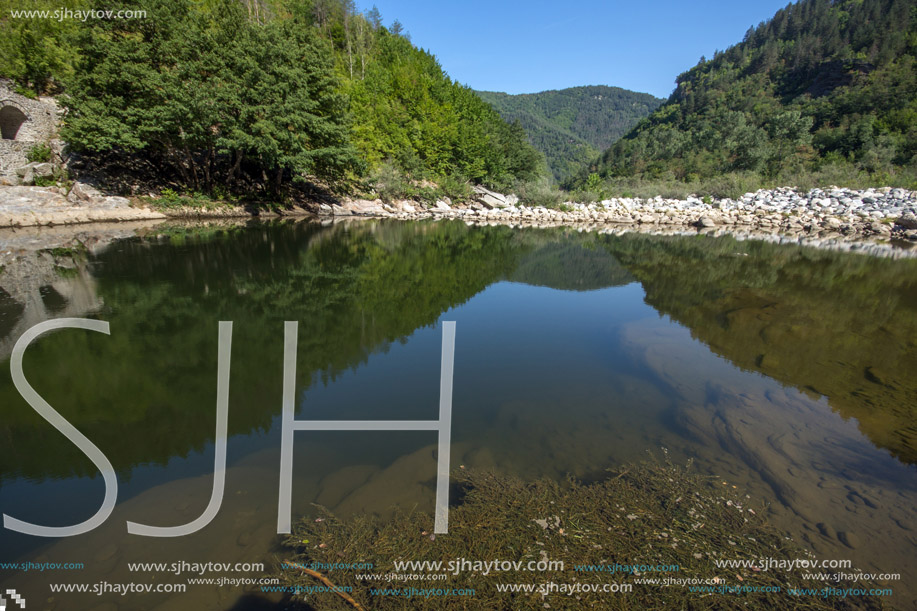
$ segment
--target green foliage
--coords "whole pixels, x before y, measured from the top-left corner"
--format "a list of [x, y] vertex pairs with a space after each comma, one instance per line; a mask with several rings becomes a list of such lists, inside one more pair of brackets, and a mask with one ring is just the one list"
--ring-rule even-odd
[[205, 210], [211, 210], [230, 205], [229, 202], [223, 201], [210, 196], [210, 195], [198, 192], [194, 192], [187, 194], [181, 194], [170, 188], [165, 188], [160, 193], [160, 198], [142, 198], [155, 209], [164, 210], [175, 210], [183, 208]]
[[16, 85], [14, 88], [15, 93], [21, 95], [30, 99], [38, 99], [39, 97], [37, 93], [31, 89], [24, 87], [20, 85]]
[[[517, 180], [534, 179], [542, 170], [543, 162], [540, 155], [526, 142], [524, 130], [519, 126], [506, 124], [496, 112], [476, 96], [473, 91], [449, 79], [433, 56], [412, 46], [407, 39], [380, 28], [373, 39], [371, 56], [360, 72], [350, 76], [349, 62], [345, 63], [344, 76], [354, 118], [353, 139], [370, 166], [380, 171], [385, 164], [393, 164], [409, 179], [429, 179], [436, 182], [445, 177], [461, 178], [500, 189], [508, 188]], [[340, 66], [347, 58], [346, 48], [341, 50]]]
[[[804, 0], [779, 11], [772, 19], [747, 32], [745, 40], [678, 76], [676, 89], [666, 103], [605, 152], [591, 168], [612, 184], [621, 179], [691, 183], [729, 175], [755, 175], [760, 183], [816, 176], [828, 165], [839, 177], [835, 184], [861, 183], [865, 174], [871, 184], [911, 181], [917, 160], [917, 17], [911, 0], [846, 0], [835, 2]], [[583, 185], [588, 176], [585, 170], [570, 185]]]
[[0, 22], [0, 74], [13, 78], [23, 92], [55, 92], [67, 85], [63, 103], [69, 110], [62, 135], [77, 151], [104, 156], [134, 154], [158, 168], [165, 178], [195, 192], [212, 192], [220, 185], [278, 195], [292, 181], [303, 180], [350, 189], [358, 176], [384, 173], [383, 164], [392, 163], [405, 180], [400, 196], [408, 195], [413, 184], [426, 181], [446, 185], [450, 193], [466, 193], [466, 181], [507, 189], [518, 180], [531, 180], [545, 171], [543, 158], [526, 141], [522, 127], [510, 125], [466, 87], [450, 80], [432, 55], [413, 46], [401, 32], [384, 28], [377, 9], [361, 15], [347, 0], [264, 0], [250, 4], [229, 0], [138, 0], [101, 4], [88, 0], [42, 0], [23, 8], [11, 0], [0, 0], [0, 8], [143, 10], [149, 17], [136, 19], [5, 19]]
[[52, 150], [50, 146], [46, 144], [36, 144], [26, 152], [26, 157], [29, 162], [40, 162], [42, 163], [50, 161], [52, 156]]
[[89, 8], [90, 0], [0, 0], [0, 76], [9, 78], [18, 84], [17, 92], [30, 97], [35, 97], [37, 93], [54, 93], [60, 90], [62, 82], [72, 74], [74, 62], [79, 55], [73, 39], [81, 26], [80, 20], [63, 18], [14, 17], [11, 11], [28, 10], [57, 12], [68, 10], [74, 11]]
[[389, 203], [398, 198], [411, 195], [411, 185], [410, 180], [406, 178], [402, 172], [395, 164], [390, 161], [386, 161], [376, 168], [375, 172], [371, 177], [371, 181], [375, 188], [377, 195], [385, 202]]
[[490, 104], [509, 122], [519, 122], [528, 135], [529, 141], [546, 156], [548, 165], [555, 179], [561, 183], [575, 175], [598, 156], [599, 152], [609, 146], [661, 104], [661, 100], [650, 95], [607, 86], [586, 86], [528, 94], [516, 95], [494, 92], [476, 92]]
[[36, 176], [31, 183], [35, 186], [44, 187], [53, 186], [57, 184], [58, 180], [53, 176]]
[[564, 200], [564, 195], [552, 181], [546, 177], [542, 177], [535, 180], [527, 181], [523, 181], [516, 184], [514, 191], [519, 197], [521, 202], [529, 206], [542, 206], [548, 208], [558, 208]]
[[249, 19], [239, 4], [228, 0], [217, 2], [212, 12], [201, 11], [192, 0], [143, 0], [139, 3], [155, 20], [94, 20], [81, 31], [78, 41], [83, 56], [65, 102], [70, 111], [62, 135], [78, 150], [101, 152], [115, 150], [142, 151], [175, 169], [185, 185], [210, 190], [218, 182], [233, 182], [242, 168], [270, 175], [273, 192], [279, 192], [286, 174], [295, 179], [309, 175], [330, 179], [357, 165], [356, 155], [348, 142], [344, 98], [338, 91], [326, 45], [313, 34], [289, 20], [274, 20], [263, 24]]

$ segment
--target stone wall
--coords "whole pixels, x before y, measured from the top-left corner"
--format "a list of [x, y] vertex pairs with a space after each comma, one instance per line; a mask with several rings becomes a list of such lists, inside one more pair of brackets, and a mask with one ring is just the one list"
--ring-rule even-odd
[[25, 153], [36, 144], [47, 144], [56, 137], [60, 113], [55, 101], [51, 98], [30, 99], [15, 92], [14, 83], [0, 78], [0, 137], [0, 174], [8, 174], [27, 163]]
[[17, 168], [24, 166], [28, 163], [26, 154], [35, 144], [34, 142], [13, 140], [4, 140], [0, 139], [0, 174], [11, 173]]

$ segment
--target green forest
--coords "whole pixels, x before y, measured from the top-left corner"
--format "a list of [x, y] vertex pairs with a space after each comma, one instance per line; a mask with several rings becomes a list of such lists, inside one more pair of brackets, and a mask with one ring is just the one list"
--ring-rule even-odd
[[111, 3], [92, 0], [39, 0], [26, 8], [54, 10], [58, 8], [146, 11], [146, 19], [9, 19], [9, 8], [22, 8], [21, 3], [1, 0], [0, 75], [13, 79], [25, 95], [56, 93], [67, 111], [62, 136], [75, 151], [101, 158], [131, 156], [136, 164], [189, 191], [221, 195], [227, 190], [275, 197], [297, 183], [345, 193], [464, 196], [472, 183], [505, 190], [547, 174], [543, 156], [527, 143], [522, 126], [508, 124], [470, 89], [449, 79], [432, 54], [414, 47], [397, 20], [386, 28], [377, 9], [359, 13], [351, 0], [143, 0]]
[[88, 159], [117, 162], [117, 173], [142, 173], [180, 192], [271, 199], [288, 195], [324, 193], [428, 200], [445, 196], [466, 200], [474, 183], [517, 194], [526, 202], [556, 205], [568, 198], [587, 201], [613, 196], [682, 196], [691, 193], [733, 197], [753, 189], [781, 186], [917, 186], [917, 7], [912, 0], [801, 0], [747, 31], [744, 40], [677, 76], [675, 90], [667, 101], [613, 87], [582, 87], [524, 95], [478, 92], [451, 80], [431, 53], [415, 47], [397, 19], [386, 26], [377, 8], [360, 13], [352, 0], [133, 0], [109, 3], [98, 0], [33, 0], [28, 9], [129, 9], [147, 11], [142, 19], [11, 19], [10, 9], [23, 9], [22, 0], [0, 0], [0, 76], [11, 78], [23, 95], [56, 94], [67, 111], [62, 137]]
[[911, 0], [803, 0], [778, 11], [773, 18], [747, 31], [743, 41], [700, 62], [677, 78], [675, 90], [667, 101], [567, 185], [602, 187], [610, 191], [654, 185], [657, 191], [681, 187], [727, 193], [764, 185], [863, 184], [917, 186], [917, 5]]
[[659, 106], [664, 101], [651, 95], [608, 86], [585, 86], [528, 94], [512, 95], [496, 92], [478, 91], [478, 95], [494, 107], [507, 122], [518, 122], [525, 130], [531, 143], [544, 154], [554, 177], [560, 184], [567, 181], [596, 159], [600, 153], [611, 145]]

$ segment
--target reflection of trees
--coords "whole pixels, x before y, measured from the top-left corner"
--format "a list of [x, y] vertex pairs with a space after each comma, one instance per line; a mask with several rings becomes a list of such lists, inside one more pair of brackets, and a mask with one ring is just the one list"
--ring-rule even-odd
[[[173, 229], [146, 238], [122, 241], [89, 262], [105, 305], [99, 316], [111, 322], [111, 337], [71, 330], [46, 336], [26, 353], [25, 370], [34, 387], [104, 451], [122, 472], [143, 461], [160, 463], [202, 447], [212, 436], [215, 392], [217, 321], [234, 320], [230, 434], [267, 428], [280, 405], [283, 320], [300, 320], [299, 385], [304, 388], [318, 371], [329, 376], [363, 362], [370, 353], [412, 333], [512, 271], [516, 260], [529, 246], [508, 228], [471, 229], [461, 223], [417, 224], [370, 223], [324, 228], [314, 224], [284, 223], [223, 230]], [[0, 455], [0, 473], [38, 476], [95, 473], [94, 467], [25, 405], [12, 386], [6, 366], [0, 390], [6, 451]]]
[[856, 418], [864, 435], [905, 462], [917, 463], [917, 428], [914, 423], [917, 396], [917, 261], [880, 259], [867, 256], [769, 244], [764, 242], [738, 242], [730, 238], [656, 238], [632, 235], [608, 240], [607, 249], [643, 284], [649, 304], [690, 328], [694, 336], [743, 369], [757, 371], [814, 396], [825, 395], [833, 409], [845, 418]]
[[[111, 336], [69, 330], [47, 336], [29, 348], [24, 369], [32, 384], [110, 457], [124, 474], [139, 463], [160, 463], [203, 447], [213, 435], [218, 320], [234, 321], [229, 427], [231, 435], [266, 429], [280, 408], [283, 320], [299, 320], [299, 389], [363, 363], [370, 354], [404, 338], [501, 278], [564, 289], [600, 288], [638, 279], [646, 287], [648, 303], [691, 328], [695, 336], [741, 367], [757, 371], [804, 390], [824, 394], [844, 417], [856, 417], [865, 434], [909, 463], [915, 461], [914, 424], [917, 317], [917, 263], [724, 239], [635, 236], [609, 237], [561, 231], [517, 231], [504, 227], [468, 227], [459, 222], [429, 223], [366, 222], [325, 227], [306, 223], [275, 223], [232, 228], [157, 228], [158, 234], [120, 242], [85, 263], [83, 275], [59, 280], [63, 296], [74, 282], [94, 285], [94, 310], [111, 324]], [[8, 365], [0, 367], [1, 440], [0, 471], [4, 476], [62, 476], [96, 471], [75, 449], [26, 406], [11, 385]], [[13, 297], [0, 298], [0, 311], [18, 315], [22, 307]]]
[[594, 243], [583, 245], [583, 240], [547, 243], [522, 259], [510, 278], [514, 281], [564, 290], [587, 291], [625, 284], [633, 281], [633, 277], [604, 249], [596, 247]]

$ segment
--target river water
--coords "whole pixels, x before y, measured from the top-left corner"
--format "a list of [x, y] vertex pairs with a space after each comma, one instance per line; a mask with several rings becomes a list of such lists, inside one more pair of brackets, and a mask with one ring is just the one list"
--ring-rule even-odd
[[[187, 583], [188, 573], [130, 569], [135, 562], [265, 563], [265, 570], [213, 573], [207, 577], [261, 578], [283, 557], [276, 537], [284, 321], [299, 321], [296, 415], [299, 419], [422, 420], [438, 416], [442, 322], [456, 321], [451, 460], [453, 467], [491, 468], [528, 478], [598, 478], [610, 467], [643, 460], [693, 461], [695, 469], [724, 479], [758, 501], [772, 523], [821, 558], [848, 559], [865, 572], [901, 574], [887, 582], [901, 608], [917, 608], [913, 579], [917, 574], [917, 262], [710, 236], [602, 235], [563, 230], [468, 227], [463, 222], [369, 222], [330, 225], [302, 222], [158, 227], [100, 249], [22, 255], [35, 267], [0, 272], [0, 511], [18, 519], [53, 527], [81, 522], [95, 513], [105, 490], [95, 465], [32, 410], [12, 385], [9, 362], [12, 345], [29, 326], [49, 317], [74, 316], [109, 321], [111, 335], [69, 329], [40, 337], [25, 353], [23, 368], [29, 383], [108, 457], [119, 476], [118, 505], [104, 525], [80, 537], [41, 539], [0, 529], [0, 562], [83, 563], [80, 570], [0, 570], [0, 584], [25, 596], [31, 609], [263, 609], [257, 586], [191, 585], [184, 594], [64, 594], [50, 592], [50, 583]], [[386, 515], [394, 505], [433, 510], [436, 468], [434, 432], [298, 432], [295, 437], [292, 515], [310, 514], [317, 502], [342, 515], [367, 511]], [[127, 534], [125, 521], [161, 526], [183, 525], [200, 515], [210, 500], [213, 470], [218, 321], [233, 321], [226, 490], [220, 513], [194, 536], [156, 540]]]

